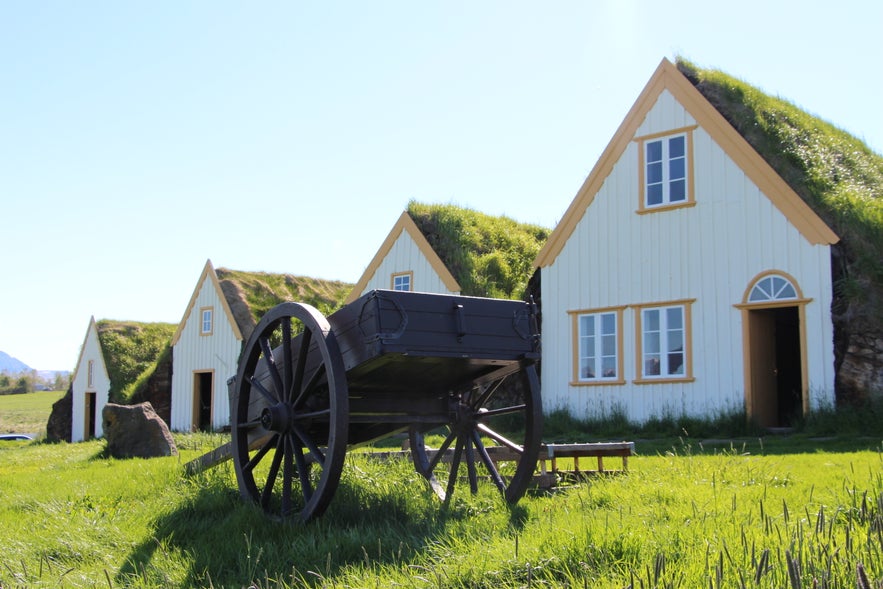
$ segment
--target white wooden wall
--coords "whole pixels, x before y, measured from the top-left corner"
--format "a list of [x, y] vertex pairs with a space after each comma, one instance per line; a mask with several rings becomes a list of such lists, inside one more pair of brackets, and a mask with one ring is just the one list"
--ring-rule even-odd
[[[110, 383], [100, 344], [96, 327], [94, 322], [90, 322], [80, 355], [80, 359], [72, 381], [72, 416], [71, 442], [77, 442], [85, 440], [85, 397], [87, 392], [95, 392], [95, 437], [103, 437], [102, 409], [108, 402]], [[93, 361], [93, 377], [91, 387], [88, 381], [88, 367], [89, 361]]]
[[[194, 372], [213, 371], [212, 427], [219, 428], [230, 424], [230, 408], [226, 382], [228, 378], [235, 375], [242, 342], [237, 339], [222, 306], [219, 295], [210, 278], [206, 277], [187, 316], [178, 340], [173, 349], [173, 367], [170, 429], [177, 431], [190, 431], [193, 423]], [[200, 334], [200, 310], [205, 307], [213, 307], [213, 334], [204, 336]]]
[[459, 294], [459, 291], [449, 291], [426, 257], [408, 233], [404, 229], [396, 240], [388, 253], [379, 265], [360, 296], [366, 292], [376, 289], [390, 289], [392, 274], [413, 271], [412, 291], [427, 292], [443, 294]]
[[[778, 270], [794, 276], [805, 297], [814, 299], [806, 307], [807, 358], [811, 404], [832, 403], [834, 387], [833, 332], [830, 315], [831, 296], [830, 247], [810, 245], [701, 127], [694, 132], [695, 207], [638, 215], [638, 143], [630, 143], [553, 264], [542, 269], [543, 333], [542, 391], [545, 410], [567, 408], [576, 416], [602, 416], [623, 408], [631, 419], [641, 421], [653, 416], [690, 414], [714, 416], [718, 412], [744, 407], [743, 358], [741, 312], [732, 305], [740, 303], [748, 283], [762, 271]], [[572, 324], [567, 311], [695, 298], [692, 310], [693, 383], [634, 384], [636, 344], [634, 307], [625, 309], [622, 333], [626, 384], [617, 386], [572, 386]], [[669, 92], [663, 92], [636, 134], [637, 137], [696, 124]]]

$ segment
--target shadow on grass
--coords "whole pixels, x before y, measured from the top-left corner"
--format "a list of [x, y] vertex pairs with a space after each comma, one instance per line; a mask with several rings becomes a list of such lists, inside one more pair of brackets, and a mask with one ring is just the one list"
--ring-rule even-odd
[[194, 479], [190, 497], [175, 509], [156, 518], [153, 536], [131, 550], [115, 581], [123, 586], [139, 582], [152, 587], [165, 585], [259, 587], [300, 587], [326, 584], [348, 568], [406, 567], [419, 565], [416, 559], [429, 546], [459, 542], [451, 528], [462, 529], [457, 523], [467, 519], [479, 526], [507, 525], [514, 533], [522, 529], [530, 517], [526, 506], [508, 506], [489, 483], [475, 498], [461, 484], [449, 506], [443, 505], [409, 466], [395, 465], [390, 471], [360, 462], [355, 466], [348, 463], [339, 487], [325, 516], [308, 523], [274, 520], [253, 503], [243, 501], [230, 478], [206, 472]]

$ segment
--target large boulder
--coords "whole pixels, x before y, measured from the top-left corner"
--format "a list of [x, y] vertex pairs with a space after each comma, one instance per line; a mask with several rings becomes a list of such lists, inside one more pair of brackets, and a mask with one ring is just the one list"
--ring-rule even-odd
[[135, 405], [121, 405], [110, 403], [104, 406], [102, 413], [104, 434], [107, 440], [107, 449], [110, 455], [116, 458], [125, 458], [140, 457], [144, 458], [177, 455], [177, 448], [166, 424], [154, 410], [149, 401]]

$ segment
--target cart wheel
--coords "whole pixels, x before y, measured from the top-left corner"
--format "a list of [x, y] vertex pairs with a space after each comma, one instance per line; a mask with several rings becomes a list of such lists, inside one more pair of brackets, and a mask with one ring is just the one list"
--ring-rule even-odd
[[[436, 494], [445, 502], [449, 501], [459, 476], [459, 465], [465, 461], [470, 490], [474, 495], [477, 491], [480, 465], [508, 502], [515, 503], [521, 498], [531, 483], [541, 445], [542, 413], [539, 382], [534, 364], [529, 364], [516, 373], [481, 381], [466, 392], [452, 395], [449, 401], [451, 420], [447, 427], [446, 437], [437, 450], [428, 449], [424, 441], [424, 431], [416, 427], [410, 428], [409, 437], [412, 458], [418, 473], [425, 477]], [[510, 431], [521, 432], [516, 435], [503, 434]], [[497, 447], [487, 446], [488, 440]], [[440, 481], [446, 481], [444, 488]]]
[[241, 357], [232, 398], [232, 443], [235, 469], [241, 495], [246, 499], [258, 502], [266, 512], [286, 518], [296, 516], [305, 521], [323, 514], [338, 486], [346, 452], [348, 425], [348, 394], [345, 370], [336, 340], [327, 320], [313, 306], [297, 303], [283, 303], [269, 310], [258, 324], [248, 341]]

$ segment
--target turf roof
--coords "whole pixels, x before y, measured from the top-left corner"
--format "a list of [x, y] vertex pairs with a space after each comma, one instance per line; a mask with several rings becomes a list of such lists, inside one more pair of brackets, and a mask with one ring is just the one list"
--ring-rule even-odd
[[533, 261], [550, 234], [550, 230], [541, 226], [518, 222], [506, 216], [493, 216], [450, 204], [427, 204], [411, 201], [406, 210], [439, 257], [460, 285], [463, 295], [518, 299], [522, 298], [533, 270]]
[[255, 325], [268, 310], [280, 303], [290, 301], [303, 302], [315, 307], [326, 316], [341, 307], [354, 284], [341, 281], [320, 279], [308, 277], [260, 272], [250, 272], [218, 268], [216, 272], [221, 288], [244, 338], [248, 338]]
[[833, 247], [835, 292], [834, 311], [835, 320], [878, 333], [883, 329], [883, 158], [854, 136], [780, 98], [769, 96], [753, 86], [717, 70], [700, 68], [680, 57], [676, 66], [699, 91], [773, 168], [842, 239]]
[[168, 352], [171, 339], [177, 328], [177, 324], [165, 323], [149, 323], [130, 321], [121, 321], [104, 319], [96, 322], [98, 336], [111, 384], [109, 395], [111, 402], [122, 402], [127, 395], [126, 390], [137, 381], [141, 380], [144, 374], [153, 371], [159, 359]]

